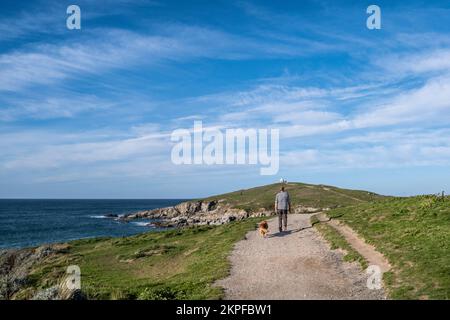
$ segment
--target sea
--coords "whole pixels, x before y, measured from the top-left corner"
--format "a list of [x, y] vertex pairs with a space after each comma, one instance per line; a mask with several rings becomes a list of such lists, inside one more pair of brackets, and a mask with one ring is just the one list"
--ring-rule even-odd
[[105, 216], [110, 215], [125, 215], [139, 211], [172, 206], [187, 200], [184, 199], [153, 199], [131, 200], [88, 200], [12, 199], [0, 199], [0, 248], [19, 248], [42, 245], [42, 244], [62, 242], [78, 239], [97, 237], [116, 237], [127, 236], [152, 231], [159, 231], [163, 229], [151, 225], [152, 220], [138, 220], [124, 223]]

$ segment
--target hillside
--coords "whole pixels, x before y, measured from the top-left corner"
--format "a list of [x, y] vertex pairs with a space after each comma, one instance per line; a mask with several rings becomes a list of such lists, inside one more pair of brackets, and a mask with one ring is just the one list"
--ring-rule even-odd
[[[368, 191], [344, 189], [325, 185], [317, 185], [293, 182], [286, 185], [286, 189], [290, 194], [293, 208], [300, 205], [318, 208], [332, 208], [356, 204], [361, 202], [378, 200], [386, 197]], [[269, 210], [273, 209], [274, 201], [274, 196], [280, 189], [280, 183], [267, 185], [209, 197], [203, 200], [205, 201], [219, 199], [227, 203], [236, 208], [241, 208], [246, 210], [253, 211], [263, 208]]]
[[[158, 224], [165, 226], [180, 227], [196, 225], [218, 225], [251, 217], [270, 216], [274, 214], [274, 199], [276, 194], [282, 186], [278, 183], [214, 196], [206, 198], [187, 201], [171, 207], [150, 210], [146, 210], [122, 217], [121, 220], [128, 221], [135, 219], [155, 219], [159, 220]], [[354, 204], [386, 198], [385, 197], [366, 191], [343, 189], [331, 186], [296, 183], [290, 183], [285, 186], [291, 197], [292, 213], [311, 213]]]

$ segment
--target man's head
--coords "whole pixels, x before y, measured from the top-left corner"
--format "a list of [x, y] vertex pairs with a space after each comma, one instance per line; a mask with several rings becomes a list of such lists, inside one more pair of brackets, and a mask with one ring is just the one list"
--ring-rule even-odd
[[281, 188], [281, 191], [285, 191], [285, 187], [283, 185]]

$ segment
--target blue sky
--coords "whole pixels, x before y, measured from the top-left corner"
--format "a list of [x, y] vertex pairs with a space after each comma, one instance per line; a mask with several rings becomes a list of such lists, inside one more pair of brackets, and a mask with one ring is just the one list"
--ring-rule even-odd
[[[3, 1], [0, 9], [0, 197], [51, 198], [187, 198], [204, 196], [273, 182], [282, 177], [288, 180], [327, 184], [374, 191], [385, 194], [406, 195], [450, 191], [450, 3], [443, 1], [149, 1], [134, 0], [82, 1]], [[277, 176], [261, 176], [256, 165], [176, 166], [171, 161], [171, 131], [181, 128], [192, 128], [194, 120], [202, 120], [205, 127], [228, 128], [278, 128], [280, 132], [280, 170]], [[79, 4], [82, 16], [82, 30], [67, 30], [66, 25], [66, 7], [71, 4]], [[366, 8], [372, 4], [380, 5], [382, 15], [382, 30], [366, 29]]]

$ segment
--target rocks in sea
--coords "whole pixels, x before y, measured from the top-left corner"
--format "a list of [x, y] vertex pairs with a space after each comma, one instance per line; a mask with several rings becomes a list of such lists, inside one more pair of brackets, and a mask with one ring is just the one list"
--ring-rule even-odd
[[109, 214], [105, 214], [104, 217], [107, 218], [116, 218], [120, 217], [116, 214], [108, 213]]
[[167, 226], [165, 221], [153, 221], [155, 222], [148, 223], [147, 226], [150, 227], [163, 228]]
[[[118, 220], [127, 222], [132, 220], [145, 218], [146, 219], [156, 219], [159, 221], [150, 223], [149, 226], [164, 227], [180, 227], [192, 225], [218, 225], [241, 220], [250, 217], [260, 217], [274, 215], [273, 211], [263, 208], [250, 212], [242, 209], [234, 208], [222, 199], [218, 200], [207, 200], [189, 201], [181, 203], [175, 206], [150, 210], [142, 211], [131, 214], [118, 218]], [[314, 213], [322, 210], [322, 208], [317, 208], [305, 206], [296, 206], [293, 211], [295, 213]]]
[[210, 201], [206, 202], [198, 201], [192, 202], [184, 202], [172, 207], [161, 208], [150, 210], [142, 211], [127, 215], [120, 218], [119, 219], [124, 221], [128, 221], [143, 218], [158, 219], [170, 220], [173, 218], [184, 217], [188, 218], [199, 213], [212, 211], [216, 206], [217, 201]]

